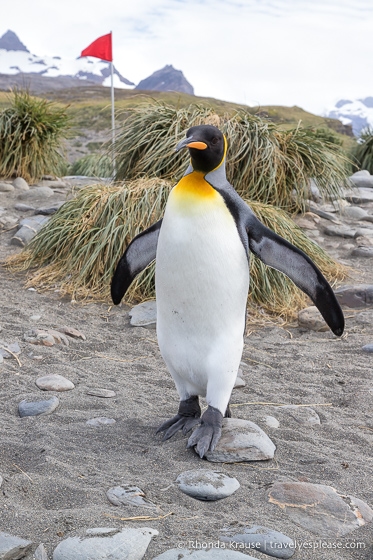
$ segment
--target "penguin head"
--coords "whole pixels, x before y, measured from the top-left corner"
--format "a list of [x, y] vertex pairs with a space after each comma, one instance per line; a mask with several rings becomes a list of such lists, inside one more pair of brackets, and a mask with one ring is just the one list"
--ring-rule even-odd
[[201, 125], [192, 127], [186, 132], [186, 138], [179, 142], [174, 150], [178, 151], [183, 148], [188, 148], [190, 154], [192, 167], [196, 171], [204, 172], [206, 174], [212, 171], [221, 165], [225, 158], [226, 148], [226, 141], [224, 136], [218, 128], [210, 125]]

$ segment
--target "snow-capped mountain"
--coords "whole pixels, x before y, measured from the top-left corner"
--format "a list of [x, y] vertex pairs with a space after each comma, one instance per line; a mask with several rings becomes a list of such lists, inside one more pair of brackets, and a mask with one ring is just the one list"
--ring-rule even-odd
[[[0, 39], [0, 74], [12, 75], [23, 74], [36, 74], [43, 77], [70, 77], [88, 81], [106, 86], [110, 86], [110, 63], [91, 57], [86, 57], [74, 59], [64, 59], [58, 56], [38, 56], [30, 53], [26, 47], [21, 42], [15, 33], [11, 31], [7, 31]], [[136, 85], [121, 75], [118, 70], [114, 67], [114, 86], [117, 88], [131, 88]]]
[[335, 106], [328, 111], [327, 117], [339, 119], [344, 124], [351, 124], [355, 135], [358, 137], [363, 130], [369, 127], [373, 128], [373, 97], [368, 97], [364, 99], [350, 100], [341, 100], [337, 102]]

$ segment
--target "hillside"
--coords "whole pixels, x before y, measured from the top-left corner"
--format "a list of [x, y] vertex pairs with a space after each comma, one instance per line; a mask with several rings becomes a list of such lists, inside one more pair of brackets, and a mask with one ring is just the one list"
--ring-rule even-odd
[[[236, 111], [243, 108], [254, 114], [266, 117], [285, 129], [296, 127], [300, 122], [302, 126], [330, 129], [338, 135], [347, 150], [354, 142], [351, 127], [342, 125], [340, 121], [329, 118], [325, 118], [309, 113], [298, 107], [267, 106], [257, 107], [249, 107], [212, 98], [199, 97], [185, 93], [135, 90], [131, 89], [115, 89], [115, 101], [116, 121], [119, 123], [125, 119], [130, 110], [144, 103], [163, 102], [179, 108], [193, 103], [203, 106], [212, 106], [218, 114], [232, 114]], [[71, 163], [86, 154], [97, 150], [102, 143], [110, 139], [111, 115], [110, 89], [93, 84], [77, 87], [70, 87], [54, 90], [47, 93], [40, 93], [40, 97], [68, 106], [68, 112], [71, 117], [73, 126], [70, 135], [71, 139], [67, 151], [68, 158]], [[10, 93], [0, 92], [0, 109], [4, 108], [10, 104]]]

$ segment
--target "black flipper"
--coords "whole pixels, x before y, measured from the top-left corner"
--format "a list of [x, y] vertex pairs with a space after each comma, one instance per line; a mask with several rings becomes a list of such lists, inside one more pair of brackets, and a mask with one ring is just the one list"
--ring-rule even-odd
[[114, 304], [118, 305], [121, 301], [127, 290], [137, 275], [149, 265], [156, 257], [157, 244], [162, 220], [160, 220], [135, 237], [128, 246], [125, 252], [119, 261], [112, 279], [111, 286], [111, 294]]
[[303, 252], [265, 226], [251, 212], [246, 225], [250, 250], [267, 265], [284, 273], [304, 292], [310, 297], [335, 335], [342, 336], [344, 329], [344, 315], [331, 287], [320, 271], [308, 256]]

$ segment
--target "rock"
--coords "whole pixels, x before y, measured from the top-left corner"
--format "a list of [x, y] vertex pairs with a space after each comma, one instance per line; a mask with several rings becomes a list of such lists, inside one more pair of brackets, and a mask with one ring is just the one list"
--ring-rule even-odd
[[18, 203], [14, 205], [15, 210], [22, 212], [33, 211], [36, 209], [34, 207], [26, 204], [20, 203]]
[[356, 206], [348, 206], [344, 208], [342, 212], [342, 216], [345, 217], [353, 219], [360, 220], [364, 217], [366, 217], [368, 214], [366, 210], [360, 207]]
[[71, 390], [75, 388], [75, 386], [72, 382], [61, 375], [57, 374], [50, 374], [39, 378], [34, 382], [39, 389], [47, 391], [57, 391], [62, 392]]
[[0, 183], [0, 192], [14, 192], [15, 190], [14, 186], [9, 183], [1, 182]]
[[92, 396], [96, 396], [102, 398], [111, 398], [116, 396], [115, 392], [111, 390], [99, 388], [92, 388], [87, 391], [86, 394]]
[[[309, 207], [311, 214], [315, 214], [321, 218], [324, 218], [324, 220], [328, 220], [335, 223], [336, 224], [341, 224], [340, 220], [335, 216], [329, 212], [325, 212], [325, 210], [320, 210], [322, 209], [317, 206], [313, 206], [311, 203]], [[331, 211], [335, 212], [335, 208], [333, 206]]]
[[321, 202], [322, 198], [320, 191], [315, 180], [311, 178], [309, 184], [308, 195], [311, 200], [317, 203]]
[[278, 420], [274, 417], [269, 415], [265, 417], [265, 422], [269, 427], [274, 428], [279, 428], [280, 424]]
[[212, 462], [221, 462], [232, 463], [246, 461], [252, 461], [265, 460], [273, 458], [276, 447], [270, 439], [261, 428], [252, 422], [246, 420], [229, 418], [224, 418], [221, 438], [213, 452], [210, 451], [206, 453], [206, 459]]
[[4, 359], [2, 355], [0, 353], [0, 364], [3, 363]]
[[41, 319], [41, 315], [32, 315], [31, 317], [30, 315], [30, 320], [34, 322], [36, 322], [40, 320]]
[[137, 305], [130, 310], [129, 315], [131, 317], [130, 324], [133, 326], [139, 326], [143, 327], [145, 326], [156, 325], [156, 320], [157, 316], [156, 311], [156, 300], [151, 300]]
[[367, 504], [351, 496], [340, 496], [335, 489], [329, 486], [302, 482], [275, 482], [269, 493], [269, 502], [278, 506], [296, 523], [321, 537], [340, 537], [349, 533], [363, 525], [372, 521], [373, 517], [373, 512]]
[[159, 509], [157, 505], [153, 503], [145, 497], [145, 494], [139, 487], [127, 484], [127, 485], [113, 487], [108, 490], [106, 495], [108, 499], [113, 505], [117, 506], [124, 505], [139, 506], [152, 509]]
[[48, 198], [54, 195], [54, 191], [51, 188], [47, 187], [32, 187], [32, 188], [26, 191], [21, 193], [18, 195], [18, 199], [22, 200], [26, 199], [27, 200], [34, 200], [40, 198]]
[[46, 550], [43, 543], [41, 543], [37, 548], [34, 553], [35, 560], [48, 560], [48, 558]]
[[314, 409], [310, 407], [301, 407], [294, 405], [284, 405], [286, 406], [276, 407], [276, 408], [279, 413], [284, 412], [290, 416], [300, 424], [307, 425], [320, 425], [320, 418]]
[[296, 550], [296, 543], [289, 537], [277, 531], [261, 526], [252, 526], [254, 527], [244, 529], [242, 533], [235, 533], [236, 529], [229, 530], [230, 535], [221, 535], [218, 539], [222, 542], [245, 543], [243, 544], [250, 545], [251, 550], [256, 550], [273, 557], [284, 559], [292, 558]]
[[373, 344], [367, 344], [362, 347], [362, 350], [367, 353], [373, 353]]
[[3, 358], [8, 359], [13, 358], [13, 356], [10, 352], [14, 354], [20, 354], [21, 352], [18, 342], [13, 343], [11, 344], [7, 344], [2, 341], [0, 341], [1, 346], [4, 348], [0, 348], [0, 354]]
[[359, 205], [359, 204], [368, 203], [373, 201], [373, 188], [368, 188], [360, 187], [350, 191], [349, 191], [344, 194], [344, 198], [349, 202]]
[[351, 255], [353, 257], [373, 258], [373, 247], [369, 247], [361, 246], [357, 248], [352, 250]]
[[346, 285], [335, 290], [335, 294], [341, 306], [347, 306], [351, 308], [356, 308], [365, 307], [373, 304], [373, 285], [365, 284], [358, 285]]
[[145, 554], [152, 537], [158, 535], [158, 531], [147, 527], [135, 528], [111, 529], [109, 534], [106, 528], [91, 529], [86, 532], [86, 536], [82, 538], [76, 537], [71, 537], [64, 540], [56, 547], [53, 553], [53, 560], [96, 560], [100, 559], [121, 560], [141, 560]]
[[27, 245], [40, 229], [48, 222], [49, 218], [42, 216], [36, 216], [32, 217], [23, 219], [20, 223], [21, 227], [11, 239], [11, 244], [22, 246]]
[[30, 541], [20, 538], [16, 537], [4, 532], [0, 532], [0, 560], [17, 560], [23, 558], [29, 551], [33, 543]]
[[12, 181], [14, 182], [12, 183], [14, 188], [19, 191], [27, 191], [29, 190], [29, 186], [27, 182], [21, 177], [18, 177]]
[[373, 310], [368, 310], [370, 311], [364, 311], [359, 313], [355, 315], [355, 318], [356, 322], [361, 323], [367, 325], [372, 325], [373, 323]]
[[237, 375], [236, 380], [234, 386], [234, 388], [240, 388], [246, 386], [246, 384], [245, 380], [238, 376]]
[[24, 340], [32, 344], [48, 346], [53, 346], [55, 343], [55, 338], [50, 334], [46, 331], [38, 329], [31, 329], [24, 334]]
[[238, 480], [221, 472], [204, 469], [200, 469], [198, 470], [192, 470], [183, 472], [177, 477], [176, 482], [182, 492], [196, 499], [203, 501], [216, 501], [227, 497], [234, 493], [240, 486]]
[[78, 338], [84, 340], [86, 340], [86, 336], [82, 333], [73, 327], [64, 326], [60, 328], [58, 328], [58, 332], [63, 333], [73, 338]]
[[0, 226], [7, 230], [10, 230], [16, 227], [18, 223], [18, 218], [11, 216], [1, 216], [0, 221]]
[[59, 405], [59, 399], [54, 396], [47, 400], [28, 402], [25, 400], [21, 401], [18, 406], [18, 409], [20, 417], [31, 416], [47, 415], [52, 413]]
[[336, 236], [346, 238], [354, 238], [356, 233], [356, 230], [349, 228], [351, 227], [345, 226], [339, 226], [336, 225], [332, 226], [325, 226], [323, 231], [326, 235], [331, 236]]
[[354, 174], [349, 178], [351, 182], [355, 187], [362, 188], [373, 189], [373, 176], [369, 174], [367, 175], [359, 174], [361, 175], [355, 174]]
[[318, 230], [317, 226], [311, 216], [303, 215], [305, 216], [295, 219], [297, 226], [303, 229]]
[[35, 210], [35, 215], [43, 215], [48, 216], [56, 213], [61, 207], [64, 203], [65, 202], [57, 202], [51, 206], [39, 208]]
[[67, 183], [61, 180], [55, 179], [42, 179], [38, 184], [39, 187], [48, 187], [52, 189], [64, 189], [69, 186], [68, 185]]
[[2, 486], [3, 480], [2, 476], [0, 474], [0, 488]]
[[[373, 245], [373, 239], [370, 237], [361, 236], [357, 236], [355, 239], [356, 245], [359, 247], [372, 247]], [[355, 247], [353, 244], [352, 248], [355, 249]]]
[[[226, 545], [217, 541], [196, 543], [196, 539], [188, 539], [195, 548], [198, 543], [201, 547], [201, 550], [190, 550], [182, 548], [171, 549], [152, 559], [155, 560], [181, 560], [185, 559], [190, 560], [257, 560], [257, 559], [246, 554], [232, 550], [232, 544]], [[240, 549], [246, 549], [245, 545], [238, 545], [233, 548]], [[187, 544], [188, 540], [185, 538]]]
[[98, 418], [93, 418], [86, 421], [86, 424], [89, 425], [97, 427], [98, 426], [104, 425], [108, 425], [115, 424], [116, 423], [115, 419], [104, 417], [96, 417]]
[[62, 333], [56, 330], [52, 329], [48, 329], [48, 334], [52, 336], [54, 338], [55, 342], [60, 344], [61, 343], [66, 346], [69, 346], [69, 341], [66, 336]]
[[298, 311], [298, 323], [299, 327], [315, 331], [327, 331], [328, 327], [325, 322], [322, 316], [318, 310], [314, 305]]

